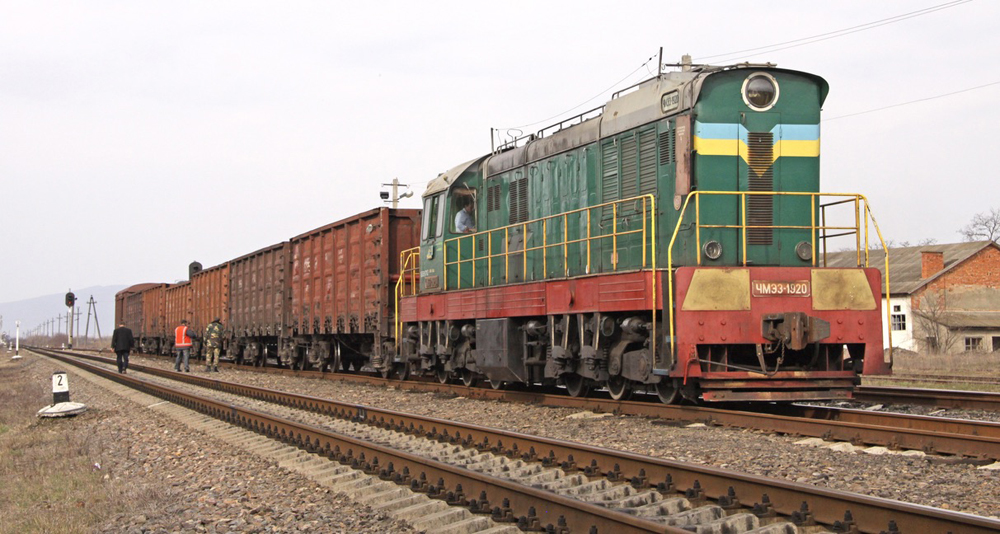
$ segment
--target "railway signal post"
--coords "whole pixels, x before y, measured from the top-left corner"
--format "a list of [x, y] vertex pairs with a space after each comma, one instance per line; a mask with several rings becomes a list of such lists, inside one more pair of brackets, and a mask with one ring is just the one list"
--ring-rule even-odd
[[19, 333], [20, 321], [16, 321], [15, 351], [15, 353], [12, 359], [17, 360], [21, 359], [21, 356], [19, 354]]

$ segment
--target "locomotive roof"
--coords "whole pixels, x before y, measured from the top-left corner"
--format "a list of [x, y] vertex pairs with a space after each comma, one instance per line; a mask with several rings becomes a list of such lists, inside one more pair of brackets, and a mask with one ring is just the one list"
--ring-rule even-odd
[[[486, 159], [485, 176], [491, 176], [640, 126], [689, 110], [697, 100], [704, 81], [713, 74], [736, 69], [759, 70], [765, 69], [774, 72], [789, 72], [814, 78], [821, 86], [821, 98], [825, 99], [829, 86], [821, 77], [803, 72], [777, 68], [772, 64], [753, 64], [745, 63], [731, 66], [697, 66], [661, 74], [618, 92], [603, 106], [516, 140], [491, 155], [483, 156], [459, 165], [440, 175], [429, 183], [424, 196], [434, 194], [446, 189], [464, 172], [480, 160]], [[665, 111], [661, 104], [661, 97], [677, 90], [678, 104]], [[522, 141], [520, 146], [508, 147]]]

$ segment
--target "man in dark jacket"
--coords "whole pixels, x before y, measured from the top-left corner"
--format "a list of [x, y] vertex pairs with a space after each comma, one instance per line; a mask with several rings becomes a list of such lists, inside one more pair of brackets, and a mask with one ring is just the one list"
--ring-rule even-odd
[[127, 372], [129, 354], [133, 343], [133, 334], [131, 330], [124, 325], [124, 323], [120, 323], [113, 333], [111, 343], [112, 350], [115, 351], [117, 358], [118, 372], [123, 373]]

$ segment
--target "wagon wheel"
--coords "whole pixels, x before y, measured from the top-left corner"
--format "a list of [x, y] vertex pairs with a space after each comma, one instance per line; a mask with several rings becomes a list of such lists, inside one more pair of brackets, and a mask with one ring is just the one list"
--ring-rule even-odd
[[633, 390], [631, 381], [619, 375], [609, 378], [606, 384], [607, 389], [612, 399], [618, 401], [623, 400], [627, 400], [632, 396]]
[[448, 383], [449, 377], [449, 372], [442, 367], [438, 367], [435, 371], [435, 375], [439, 383], [444, 384]]
[[332, 353], [329, 362], [329, 366], [330, 372], [338, 372], [338, 371], [342, 364], [341, 351], [340, 345], [338, 342], [334, 341]]
[[506, 384], [502, 381], [498, 380], [488, 379], [488, 382], [491, 388], [495, 390], [499, 390], [504, 388]]
[[389, 342], [385, 342], [382, 346], [383, 355], [382, 358], [382, 363], [383, 367], [380, 371], [381, 376], [385, 379], [389, 379], [392, 375], [394, 370], [393, 355], [393, 345]]
[[475, 373], [474, 373], [468, 369], [463, 368], [460, 372], [461, 379], [463, 384], [467, 387], [474, 387], [477, 381], [477, 377]]
[[665, 378], [656, 384], [656, 392], [661, 402], [665, 404], [676, 404], [680, 397], [680, 390], [672, 379]]
[[406, 380], [410, 374], [410, 370], [409, 365], [406, 361], [401, 364], [394, 365], [397, 377], [401, 380]]
[[590, 388], [583, 377], [574, 373], [562, 375], [563, 382], [570, 396], [577, 397], [585, 397], [589, 392]]

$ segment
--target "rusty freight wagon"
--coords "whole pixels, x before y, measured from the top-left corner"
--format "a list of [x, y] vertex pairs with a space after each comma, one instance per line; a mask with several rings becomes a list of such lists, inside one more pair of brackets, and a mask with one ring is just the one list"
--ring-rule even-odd
[[165, 291], [169, 284], [168, 283], [152, 284], [142, 292], [143, 321], [140, 330], [132, 330], [136, 335], [140, 350], [147, 353], [165, 353], [164, 340], [166, 339], [168, 326], [166, 322], [165, 309]]
[[229, 261], [225, 263], [202, 270], [197, 263], [192, 264], [190, 283], [191, 307], [190, 326], [199, 337], [195, 343], [192, 355], [200, 355], [200, 349], [203, 341], [202, 336], [208, 324], [215, 318], [219, 318], [224, 326], [228, 324], [229, 314]]
[[291, 268], [289, 279], [290, 301], [286, 335], [281, 343], [279, 357], [282, 364], [305, 368], [359, 369], [369, 362], [381, 370], [384, 353], [392, 349], [394, 319], [394, 288], [399, 276], [399, 253], [419, 244], [420, 210], [376, 208], [294, 237], [290, 240]]
[[180, 325], [181, 320], [188, 320], [190, 325], [192, 315], [191, 302], [191, 283], [188, 281], [184, 281], [175, 284], [165, 289], [165, 317], [166, 321], [165, 336], [161, 343], [169, 354], [173, 349], [174, 343], [174, 329]]
[[144, 297], [145, 291], [161, 284], [149, 283], [143, 283], [131, 286], [116, 293], [115, 320], [115, 326], [123, 324], [130, 329], [134, 333], [137, 341], [145, 323], [144, 312]]
[[231, 261], [229, 275], [229, 322], [224, 324], [229, 342], [225, 356], [239, 363], [263, 365], [269, 355], [276, 356], [279, 339], [283, 331], [284, 317], [289, 293], [286, 276], [289, 258], [289, 242], [283, 242], [262, 249]]

